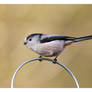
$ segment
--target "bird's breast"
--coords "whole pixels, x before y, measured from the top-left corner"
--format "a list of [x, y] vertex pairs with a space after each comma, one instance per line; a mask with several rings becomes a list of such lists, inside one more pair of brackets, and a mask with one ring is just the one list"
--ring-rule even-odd
[[64, 41], [60, 41], [56, 40], [57, 41], [54, 41], [46, 43], [38, 44], [38, 46], [36, 46], [35, 51], [39, 54], [43, 56], [56, 56], [57, 55], [64, 50]]

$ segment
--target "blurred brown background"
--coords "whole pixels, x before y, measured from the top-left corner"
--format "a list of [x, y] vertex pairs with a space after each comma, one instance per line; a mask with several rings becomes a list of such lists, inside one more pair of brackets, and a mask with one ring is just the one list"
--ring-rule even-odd
[[[44, 33], [48, 34], [67, 35], [77, 37], [89, 35], [92, 35], [92, 5], [0, 5], [0, 53], [1, 51], [0, 58], [0, 86], [1, 88], [10, 87], [11, 79], [14, 72], [19, 65], [25, 61], [32, 58], [38, 57], [38, 55], [27, 48], [23, 45], [24, 38], [28, 35], [26, 34], [35, 33]], [[47, 62], [41, 62], [41, 63], [37, 61], [37, 62], [30, 63], [24, 66], [18, 73], [15, 80], [15, 87], [19, 87], [26, 88], [26, 87], [33, 88], [37, 88], [35, 87], [42, 88], [49, 88], [76, 87], [76, 86], [73, 80], [69, 74], [63, 69], [57, 65]], [[78, 80], [80, 85], [80, 87], [92, 87], [92, 40], [88, 40], [90, 41], [86, 41], [74, 44], [68, 47], [67, 48], [58, 59], [60, 61], [68, 67], [74, 73]]]

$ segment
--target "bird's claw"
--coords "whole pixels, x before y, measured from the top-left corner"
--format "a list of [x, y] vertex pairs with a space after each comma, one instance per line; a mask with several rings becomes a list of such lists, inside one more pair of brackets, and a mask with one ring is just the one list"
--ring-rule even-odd
[[57, 61], [56, 57], [53, 62], [55, 65]]
[[42, 60], [42, 58], [41, 60], [42, 56], [39, 56], [40, 60], [39, 58], [40, 63]]

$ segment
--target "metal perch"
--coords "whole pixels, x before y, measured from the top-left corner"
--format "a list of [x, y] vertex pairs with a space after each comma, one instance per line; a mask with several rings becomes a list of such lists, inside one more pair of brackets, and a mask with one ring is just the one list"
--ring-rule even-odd
[[[30, 62], [38, 60], [44, 60], [52, 62], [55, 62], [54, 60], [47, 58], [35, 58], [28, 60], [21, 64], [16, 70], [13, 75], [11, 82], [11, 88], [14, 88], [14, 80], [17, 73], [24, 65]], [[57, 61], [56, 62], [55, 65], [56, 64], [57, 64], [64, 68], [72, 77], [74, 80], [77, 87], [78, 89], [79, 87], [79, 85], [77, 80], [73, 73], [63, 64]]]

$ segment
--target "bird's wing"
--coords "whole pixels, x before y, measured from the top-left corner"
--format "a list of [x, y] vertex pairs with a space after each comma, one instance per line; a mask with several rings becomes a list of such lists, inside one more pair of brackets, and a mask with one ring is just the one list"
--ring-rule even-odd
[[42, 43], [49, 42], [56, 40], [62, 40], [66, 41], [69, 40], [73, 40], [75, 38], [73, 37], [66, 36], [56, 35], [43, 35], [40, 39], [41, 44]]

